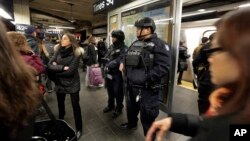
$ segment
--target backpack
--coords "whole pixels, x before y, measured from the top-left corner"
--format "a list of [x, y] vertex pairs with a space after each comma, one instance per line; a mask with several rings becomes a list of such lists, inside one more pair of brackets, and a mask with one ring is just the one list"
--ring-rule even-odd
[[100, 67], [90, 67], [89, 74], [89, 81], [90, 85], [97, 86], [101, 84], [103, 84], [104, 79], [103, 81], [103, 79], [102, 72]]

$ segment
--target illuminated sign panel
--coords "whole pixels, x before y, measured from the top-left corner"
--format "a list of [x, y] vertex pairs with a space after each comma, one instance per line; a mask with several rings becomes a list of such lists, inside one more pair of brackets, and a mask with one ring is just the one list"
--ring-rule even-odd
[[94, 13], [95, 14], [102, 13], [100, 12], [106, 11], [104, 12], [112, 10], [119, 7], [120, 6], [124, 5], [134, 0], [100, 0], [93, 5]]

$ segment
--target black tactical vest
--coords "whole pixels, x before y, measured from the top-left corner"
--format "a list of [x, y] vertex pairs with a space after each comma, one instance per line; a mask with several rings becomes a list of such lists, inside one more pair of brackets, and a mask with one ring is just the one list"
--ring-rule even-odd
[[155, 48], [155, 44], [152, 42], [137, 41], [132, 44], [132, 45], [129, 49], [125, 58], [125, 65], [128, 67], [140, 68], [142, 67], [146, 69], [147, 70], [151, 68], [152, 68], [153, 64], [154, 57], [153, 50], [154, 46]]

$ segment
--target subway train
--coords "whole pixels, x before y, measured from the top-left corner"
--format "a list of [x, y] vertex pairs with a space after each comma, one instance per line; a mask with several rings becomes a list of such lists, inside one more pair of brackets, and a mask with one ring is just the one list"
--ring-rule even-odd
[[[195, 48], [198, 47], [201, 42], [201, 38], [204, 37], [208, 37], [217, 30], [215, 28], [213, 25], [218, 19], [217, 17], [216, 19], [212, 19], [199, 21], [186, 22], [182, 23], [181, 28], [180, 36], [180, 40], [185, 42], [185, 45], [188, 49], [188, 54], [192, 55]], [[188, 60], [188, 70], [184, 72], [182, 79], [183, 80], [192, 83], [193, 79], [194, 79], [192, 63], [192, 58], [191, 56]]]

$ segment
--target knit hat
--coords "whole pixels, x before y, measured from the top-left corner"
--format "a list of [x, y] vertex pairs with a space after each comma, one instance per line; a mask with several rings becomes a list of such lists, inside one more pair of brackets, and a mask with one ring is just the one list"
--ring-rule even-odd
[[35, 27], [30, 25], [30, 27], [29, 25], [25, 31], [25, 34], [31, 34], [36, 31]]

